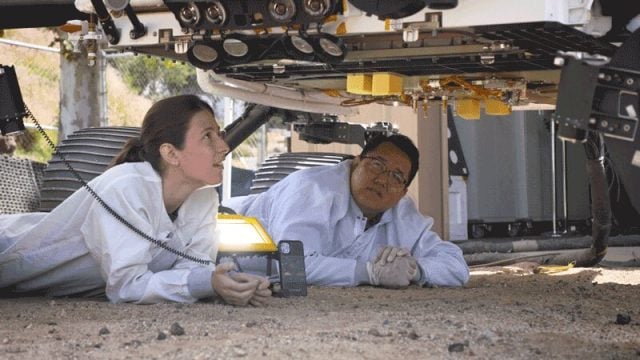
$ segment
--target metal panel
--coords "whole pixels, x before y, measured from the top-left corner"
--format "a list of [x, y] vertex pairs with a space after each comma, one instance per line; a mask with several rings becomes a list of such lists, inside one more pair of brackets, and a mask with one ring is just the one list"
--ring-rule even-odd
[[[478, 121], [466, 121], [456, 117], [455, 122], [470, 172], [467, 183], [468, 215], [469, 220], [481, 220], [485, 222], [508, 222], [520, 219], [530, 219], [534, 221], [547, 221], [552, 219], [551, 172], [551, 137], [543, 118], [549, 113], [535, 111], [531, 112], [518, 111], [510, 116], [484, 116]], [[586, 219], [589, 215], [588, 198], [589, 198], [583, 151], [581, 146], [567, 146], [567, 171], [569, 219]], [[563, 216], [562, 188], [560, 143], [557, 141], [556, 172], [558, 218]]]

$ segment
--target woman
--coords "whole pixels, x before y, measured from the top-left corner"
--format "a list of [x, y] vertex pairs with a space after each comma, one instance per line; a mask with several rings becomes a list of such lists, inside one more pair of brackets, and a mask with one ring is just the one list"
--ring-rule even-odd
[[106, 205], [137, 229], [164, 245], [197, 259], [210, 260], [215, 252], [214, 236], [215, 220], [219, 199], [214, 186], [221, 182], [224, 157], [230, 150], [222, 138], [211, 108], [197, 96], [185, 95], [161, 100], [152, 106], [144, 118], [140, 138], [130, 140], [115, 159], [112, 167], [89, 183], [95, 195], [84, 188], [80, 189], [49, 213], [32, 213], [0, 216], [0, 291], [42, 293], [55, 296], [93, 293], [103, 290], [111, 302], [155, 303], [165, 301], [190, 302], [217, 295], [233, 305], [264, 305], [271, 294], [268, 279], [232, 272], [233, 264], [214, 265], [198, 263], [169, 251], [132, 230], [111, 214]]

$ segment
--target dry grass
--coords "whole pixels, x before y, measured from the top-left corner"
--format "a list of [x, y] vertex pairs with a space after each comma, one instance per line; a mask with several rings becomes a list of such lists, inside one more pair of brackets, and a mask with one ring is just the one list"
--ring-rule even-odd
[[[57, 126], [59, 119], [59, 109], [60, 89], [59, 85], [60, 71], [60, 55], [58, 54], [23, 47], [0, 44], [1, 64], [15, 66], [23, 99], [40, 123], [46, 125]], [[127, 87], [117, 72], [112, 68], [107, 68], [107, 84], [109, 119], [109, 125], [119, 125], [136, 126], [141, 123], [143, 115], [151, 105], [151, 101], [139, 95]], [[42, 46], [48, 46], [59, 47], [55, 44], [56, 36], [54, 31], [45, 29], [19, 29], [15, 30], [6, 30], [4, 38]]]

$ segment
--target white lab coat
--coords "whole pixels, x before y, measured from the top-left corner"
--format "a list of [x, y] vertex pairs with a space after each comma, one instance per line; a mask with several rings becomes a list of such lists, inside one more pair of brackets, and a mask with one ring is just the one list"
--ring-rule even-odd
[[420, 283], [433, 286], [461, 286], [469, 280], [469, 270], [459, 247], [452, 243], [443, 241], [430, 229], [434, 220], [420, 214], [409, 197], [402, 198], [396, 206], [384, 212], [379, 222], [365, 231], [367, 220], [351, 196], [349, 182], [351, 159], [333, 166], [321, 166], [297, 171], [280, 181], [264, 193], [231, 199], [222, 204], [241, 214], [258, 218], [275, 241], [286, 240], [302, 240], [305, 248], [305, 263], [308, 283], [327, 286], [357, 286], [356, 264], [374, 260], [381, 248], [388, 245], [409, 249], [418, 262], [422, 271]]
[[[117, 220], [86, 191], [82, 187], [49, 213], [31, 213], [0, 216], [0, 289], [22, 292], [27, 291], [43, 291], [50, 295], [70, 295], [102, 289], [111, 302], [157, 303], [163, 301], [191, 302], [214, 294], [210, 280], [214, 265], [202, 265], [172, 254], [138, 235]], [[161, 178], [147, 161], [121, 164], [108, 170], [90, 182], [91, 188], [116, 212], [141, 231], [173, 248], [198, 258], [210, 260], [215, 251], [214, 233], [218, 203], [218, 195], [214, 187], [203, 187], [191, 194], [179, 209], [177, 220], [171, 222], [163, 202]]]

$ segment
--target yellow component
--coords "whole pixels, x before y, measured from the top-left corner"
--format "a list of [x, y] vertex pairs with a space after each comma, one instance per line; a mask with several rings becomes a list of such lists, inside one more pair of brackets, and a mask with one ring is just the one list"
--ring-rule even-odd
[[253, 30], [256, 35], [261, 35], [270, 33], [268, 28], [254, 28]]
[[332, 22], [337, 21], [338, 18], [337, 15], [331, 15], [327, 17], [323, 20], [323, 22], [324, 24]]
[[257, 253], [270, 253], [277, 252], [277, 247], [260, 223], [256, 218], [238, 215], [222, 214], [218, 214], [217, 219], [217, 231], [219, 238], [218, 252], [223, 253], [238, 253], [242, 252]]
[[534, 273], [539, 274], [549, 274], [561, 272], [568, 270], [574, 267], [576, 262], [572, 262], [565, 266], [559, 265], [541, 265], [537, 267], [534, 269]]
[[372, 77], [371, 95], [376, 96], [401, 95], [403, 91], [403, 79], [400, 75], [392, 73], [381, 72], [377, 73], [374, 73]]
[[466, 97], [468, 98], [455, 98], [455, 108], [458, 115], [464, 119], [469, 120], [476, 120], [480, 119], [480, 100], [476, 98]]
[[67, 23], [62, 25], [58, 27], [59, 30], [63, 32], [72, 33], [82, 31], [82, 26], [83, 25], [74, 23], [67, 22]]
[[385, 31], [387, 31], [391, 30], [391, 20], [389, 19], [385, 19], [384, 23], [384, 27]]
[[372, 75], [368, 74], [347, 74], [347, 92], [355, 94], [364, 95], [371, 95], [372, 91]]
[[511, 106], [508, 104], [500, 100], [492, 98], [486, 98], [485, 101], [485, 113], [488, 115], [510, 115], [512, 112]]
[[442, 88], [448, 89], [452, 88], [450, 84], [454, 84], [459, 86], [466, 90], [471, 91], [474, 96], [478, 96], [483, 98], [487, 98], [491, 96], [500, 96], [501, 92], [500, 90], [492, 89], [485, 89], [484, 87], [472, 84], [466, 80], [458, 76], [451, 76], [440, 79], [439, 81]]
[[336, 35], [343, 35], [347, 33], [346, 23], [344, 22], [342, 22], [337, 26], [336, 31]]
[[341, 95], [340, 90], [336, 89], [324, 89], [323, 92], [326, 95], [332, 97], [341, 97]]

